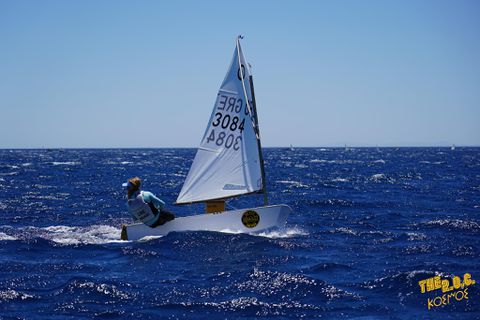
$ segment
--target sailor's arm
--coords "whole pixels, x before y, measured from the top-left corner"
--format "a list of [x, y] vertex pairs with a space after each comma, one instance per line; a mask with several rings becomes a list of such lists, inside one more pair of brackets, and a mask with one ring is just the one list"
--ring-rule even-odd
[[143, 191], [143, 195], [145, 203], [146, 202], [150, 202], [159, 210], [163, 209], [165, 205], [165, 203], [154, 195], [153, 193], [147, 191]]

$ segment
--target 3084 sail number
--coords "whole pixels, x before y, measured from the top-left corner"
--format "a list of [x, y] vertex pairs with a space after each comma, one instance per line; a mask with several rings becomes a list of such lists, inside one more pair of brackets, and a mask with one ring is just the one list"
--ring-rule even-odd
[[[241, 119], [237, 116], [228, 114], [224, 114], [221, 112], [217, 112], [214, 116], [212, 123], [212, 128], [207, 138], [206, 143], [215, 143], [218, 147], [223, 146], [228, 149], [234, 147], [232, 148], [236, 151], [240, 149], [242, 139], [241, 134], [243, 132], [245, 123], [245, 118]], [[240, 135], [234, 134], [238, 131], [236, 130], [240, 131]]]
[[216, 127], [220, 125], [222, 129], [226, 129], [229, 128], [231, 132], [232, 131], [239, 130], [242, 132], [244, 128], [245, 119], [244, 119], [239, 123], [240, 119], [236, 116], [233, 116], [233, 117], [228, 114], [224, 115], [220, 112], [215, 113], [215, 119], [212, 123], [213, 126]]

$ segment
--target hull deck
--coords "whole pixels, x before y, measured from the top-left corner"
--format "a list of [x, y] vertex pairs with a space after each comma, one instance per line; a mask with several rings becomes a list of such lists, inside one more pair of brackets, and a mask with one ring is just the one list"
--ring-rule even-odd
[[276, 205], [270, 206], [227, 211], [219, 213], [202, 214], [184, 217], [179, 217], [160, 226], [153, 228], [147, 226], [142, 223], [138, 223], [122, 226], [121, 240], [137, 240], [149, 236], [164, 236], [171, 232], [194, 231], [207, 231], [249, 233], [255, 233], [277, 227], [281, 227], [285, 225], [287, 217], [292, 210], [286, 205]]

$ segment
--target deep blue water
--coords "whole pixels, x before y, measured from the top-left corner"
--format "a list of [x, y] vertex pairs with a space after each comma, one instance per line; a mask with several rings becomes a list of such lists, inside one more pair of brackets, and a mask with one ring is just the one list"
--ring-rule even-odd
[[[121, 224], [131, 221], [124, 204], [121, 183], [132, 176], [144, 177], [144, 188], [157, 194], [168, 203], [174, 203], [195, 153], [194, 149], [96, 150], [0, 150], [0, 319], [246, 319], [259, 318], [292, 319], [480, 319], [480, 148], [458, 148], [454, 152], [447, 148], [361, 148], [349, 150], [327, 148], [265, 149], [269, 197], [272, 204], [285, 203], [294, 209], [285, 228], [258, 235], [232, 234], [208, 232], [172, 233], [165, 237], [143, 242], [118, 242]], [[445, 279], [470, 273], [478, 283], [468, 287], [468, 297], [428, 310], [427, 299], [443, 295], [439, 290], [422, 294], [418, 281], [438, 275]], [[261, 196], [232, 200], [230, 205], [235, 208], [261, 205]], [[168, 207], [179, 216], [191, 214], [203, 208], [196, 206]]]

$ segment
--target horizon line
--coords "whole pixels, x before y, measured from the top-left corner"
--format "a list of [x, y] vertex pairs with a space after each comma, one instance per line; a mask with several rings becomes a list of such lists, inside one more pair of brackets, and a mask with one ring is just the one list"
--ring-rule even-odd
[[[480, 145], [400, 145], [382, 146], [374, 145], [376, 146], [367, 145], [363, 146], [359, 145], [344, 145], [342, 146], [273, 146], [262, 146], [262, 149], [314, 149], [318, 148], [322, 149], [339, 149], [370, 148], [380, 148], [378, 149], [387, 148], [450, 148], [453, 146], [456, 148], [476, 148], [480, 147]], [[198, 145], [194, 147], [14, 147], [10, 148], [6, 147], [0, 147], [0, 150], [96, 150], [101, 149], [114, 150], [131, 149], [129, 150], [142, 149], [198, 149]]]

